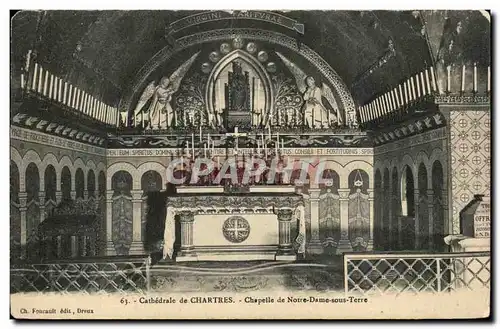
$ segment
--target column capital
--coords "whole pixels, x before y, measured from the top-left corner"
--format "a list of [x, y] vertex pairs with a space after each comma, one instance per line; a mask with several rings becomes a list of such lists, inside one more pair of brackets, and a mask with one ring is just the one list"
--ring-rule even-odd
[[373, 189], [367, 189], [367, 190], [369, 197], [369, 198], [372, 202], [374, 198], [375, 190]]
[[317, 188], [310, 188], [309, 191], [310, 199], [318, 199], [320, 195], [321, 189]]
[[340, 200], [348, 200], [349, 195], [351, 190], [348, 188], [339, 188], [338, 191], [338, 195], [339, 193]]
[[131, 193], [133, 201], [142, 201], [143, 191], [141, 190], [137, 190], [133, 189], [135, 190], [131, 190]]
[[293, 213], [292, 209], [285, 208], [283, 209], [278, 209], [276, 212], [278, 219], [278, 221], [291, 221], [292, 219]]
[[176, 214], [179, 215], [179, 218], [181, 222], [193, 222], [194, 220], [194, 213], [191, 211], [184, 210], [176, 213]]
[[108, 201], [111, 201], [113, 196], [114, 192], [113, 190], [107, 190], [106, 193], [106, 197]]

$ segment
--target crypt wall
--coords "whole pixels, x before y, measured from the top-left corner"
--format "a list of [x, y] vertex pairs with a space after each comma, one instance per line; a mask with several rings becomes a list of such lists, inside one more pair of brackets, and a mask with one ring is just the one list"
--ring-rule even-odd
[[106, 166], [105, 148], [91, 146], [60, 137], [56, 137], [22, 128], [12, 126], [10, 144], [10, 186], [11, 254], [13, 260], [22, 257], [37, 257], [39, 251], [37, 226], [54, 213], [54, 209], [63, 202], [71, 200], [79, 202], [90, 202], [96, 206], [101, 216], [102, 226], [105, 210]]
[[452, 224], [448, 209], [448, 140], [445, 126], [384, 144], [374, 148], [375, 194], [375, 243], [375, 249], [382, 250], [443, 250], [444, 246], [443, 238], [452, 231]]

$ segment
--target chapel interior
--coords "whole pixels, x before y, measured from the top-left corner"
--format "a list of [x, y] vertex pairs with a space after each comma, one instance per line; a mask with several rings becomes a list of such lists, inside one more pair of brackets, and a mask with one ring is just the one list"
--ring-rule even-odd
[[[461, 233], [460, 212], [478, 196], [490, 195], [491, 22], [486, 11], [423, 11], [19, 11], [11, 18], [10, 195], [10, 256], [12, 262], [152, 255], [164, 261], [270, 260], [331, 259], [346, 252], [397, 251], [449, 252], [444, 236]], [[306, 165], [306, 179], [296, 170], [284, 174], [268, 171], [241, 184], [245, 160], [256, 157], [283, 167], [292, 161]], [[202, 156], [216, 163], [213, 173], [192, 182], [190, 164]], [[238, 183], [214, 179], [229, 157], [235, 161]], [[174, 166], [174, 177], [187, 180], [181, 185], [167, 182], [167, 166], [180, 157], [189, 163]]]

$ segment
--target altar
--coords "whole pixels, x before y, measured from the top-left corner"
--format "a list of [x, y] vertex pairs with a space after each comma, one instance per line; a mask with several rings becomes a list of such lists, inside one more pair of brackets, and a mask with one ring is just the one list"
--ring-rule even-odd
[[[305, 228], [303, 204], [302, 196], [293, 192], [289, 189], [275, 188], [270, 187], [266, 192], [260, 191], [245, 193], [226, 193], [219, 187], [190, 187], [185, 190], [180, 189], [178, 193], [167, 200], [167, 214], [164, 241], [164, 258], [175, 258], [177, 262], [192, 261], [235, 261], [258, 260], [281, 260], [292, 261], [297, 259], [297, 253], [305, 252]], [[175, 221], [180, 221], [180, 249], [174, 251], [175, 229]]]

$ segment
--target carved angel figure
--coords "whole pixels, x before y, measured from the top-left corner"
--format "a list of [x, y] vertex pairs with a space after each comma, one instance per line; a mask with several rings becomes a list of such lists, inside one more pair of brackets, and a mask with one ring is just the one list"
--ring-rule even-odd
[[[280, 53], [278, 51], [277, 54], [282, 60], [287, 67], [294, 76], [299, 91], [303, 94], [304, 102], [302, 109], [304, 117], [304, 122], [311, 128], [327, 127], [334, 123], [342, 124], [342, 117], [339, 108], [332, 91], [328, 85], [323, 83], [321, 87], [316, 86], [316, 83], [313, 77], [307, 75], [296, 65]], [[331, 111], [324, 106], [323, 101], [323, 97], [327, 100], [333, 111]]]
[[[182, 79], [191, 66], [198, 55], [197, 53], [179, 67], [170, 77], [163, 77], [157, 86], [154, 80], [146, 87], [141, 96], [134, 111], [134, 116], [137, 123], [138, 121], [138, 116], [142, 111], [147, 112], [149, 122], [148, 125], [151, 128], [164, 128], [174, 126], [174, 111], [170, 103], [172, 99], [173, 94], [175, 94], [179, 88]], [[148, 108], [146, 110], [145, 105], [151, 99], [152, 99]]]

